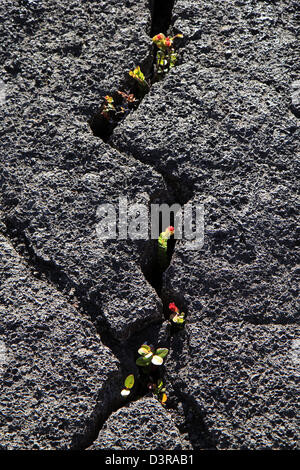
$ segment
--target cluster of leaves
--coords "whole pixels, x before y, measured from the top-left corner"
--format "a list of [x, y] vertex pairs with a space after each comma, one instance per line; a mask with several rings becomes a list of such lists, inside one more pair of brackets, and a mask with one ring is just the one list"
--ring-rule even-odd
[[178, 59], [178, 55], [175, 51], [174, 46], [173, 48], [173, 43], [176, 38], [182, 38], [183, 36], [182, 34], [178, 34], [173, 37], [167, 37], [161, 33], [153, 37], [152, 40], [153, 42], [158, 48], [156, 56], [156, 68], [155, 72], [157, 80], [160, 80], [165, 74], [169, 72], [170, 69], [174, 67]]
[[166, 388], [165, 387], [161, 378], [159, 378], [156, 384], [151, 382], [148, 385], [148, 389], [153, 392], [154, 396], [155, 395], [162, 405], [165, 405], [167, 400]]
[[134, 70], [130, 71], [129, 74], [135, 81], [138, 85], [139, 89], [139, 93], [142, 97], [149, 91], [150, 87], [150, 83], [146, 80], [145, 76], [141, 70], [139, 65]]
[[102, 107], [101, 115], [110, 123], [112, 123], [126, 116], [130, 110], [134, 108], [137, 101], [138, 101], [133, 94], [128, 94], [122, 91], [118, 91], [119, 98], [119, 102], [116, 103], [113, 97], [109, 95], [105, 96], [105, 101]]
[[167, 348], [159, 348], [154, 351], [152, 349], [150, 345], [144, 344], [139, 348], [138, 352], [140, 356], [136, 361], [137, 366], [146, 367], [152, 364], [156, 366], [159, 366], [163, 364], [163, 361], [169, 352]]
[[[161, 403], [164, 406], [167, 400], [166, 389], [163, 384], [162, 380], [159, 376], [158, 369], [163, 363], [165, 358], [169, 352], [167, 348], [158, 348], [154, 350], [151, 346], [144, 344], [138, 350], [139, 356], [135, 363], [142, 368], [143, 378], [140, 377], [140, 381], [143, 388], [147, 389], [153, 393]], [[132, 374], [125, 379], [124, 386], [121, 392], [122, 397], [126, 397], [130, 394], [135, 382], [134, 375]], [[144, 377], [146, 377], [146, 383]]]
[[174, 235], [174, 228], [173, 226], [169, 226], [159, 235], [158, 242], [158, 259], [160, 266], [163, 270], [167, 267], [168, 263], [168, 254], [167, 250], [168, 246], [168, 241], [170, 237]]
[[171, 313], [170, 317], [170, 321], [177, 326], [181, 327], [184, 325], [185, 319], [185, 313], [183, 312], [180, 313], [179, 309], [178, 308], [175, 304], [174, 302], [173, 302], [169, 304], [169, 308], [172, 313]]

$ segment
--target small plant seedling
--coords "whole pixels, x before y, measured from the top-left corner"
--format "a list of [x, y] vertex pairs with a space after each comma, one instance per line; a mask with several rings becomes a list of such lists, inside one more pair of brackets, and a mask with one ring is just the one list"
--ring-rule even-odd
[[178, 308], [175, 304], [174, 302], [173, 302], [169, 304], [169, 309], [171, 310], [170, 321], [177, 326], [183, 326], [183, 325], [185, 321], [185, 316], [184, 312], [180, 312]]
[[152, 38], [153, 43], [157, 46], [158, 49], [156, 57], [156, 76], [159, 81], [165, 74], [169, 72], [170, 69], [174, 67], [178, 59], [178, 55], [175, 51], [173, 44], [175, 38], [182, 38], [183, 36], [182, 34], [178, 34], [173, 37], [167, 37], [161, 33]]
[[116, 107], [115, 109], [114, 100], [112, 96], [106, 95], [105, 98], [105, 102], [101, 113], [106, 120], [111, 121], [116, 112]]
[[149, 383], [148, 385], [148, 389], [152, 391], [154, 395], [155, 395], [162, 405], [166, 405], [165, 404], [167, 400], [166, 388], [164, 386], [162, 378], [158, 379], [157, 384], [153, 383]]
[[101, 115], [110, 123], [116, 122], [122, 119], [122, 115], [126, 115], [129, 111], [135, 107], [135, 103], [138, 101], [133, 94], [128, 94], [122, 91], [118, 91], [120, 98], [118, 105], [112, 96], [106, 95], [105, 97], [105, 101], [102, 107]]
[[135, 94], [126, 94], [125, 92], [119, 91], [118, 90], [118, 94], [123, 98], [124, 102], [130, 103], [134, 103], [138, 101], [137, 100], [134, 95]]
[[172, 226], [168, 226], [165, 231], [160, 234], [158, 240], [158, 259], [160, 266], [163, 270], [167, 267], [168, 263], [168, 254], [167, 256], [168, 241], [170, 237], [174, 235], [174, 227]]
[[135, 381], [134, 376], [135, 375], [131, 374], [130, 375], [126, 377], [124, 384], [124, 388], [122, 389], [121, 394], [123, 397], [127, 397], [131, 392], [131, 390], [133, 386]]
[[137, 66], [135, 69], [129, 72], [129, 75], [135, 80], [139, 87], [141, 95], [143, 96], [148, 92], [150, 88], [150, 84], [149, 84], [140, 68], [140, 66]]
[[139, 348], [138, 352], [140, 356], [136, 361], [137, 366], [146, 367], [152, 364], [155, 366], [159, 366], [163, 364], [163, 361], [169, 352], [167, 348], [159, 348], [154, 351], [153, 352], [151, 348], [149, 345], [145, 344]]

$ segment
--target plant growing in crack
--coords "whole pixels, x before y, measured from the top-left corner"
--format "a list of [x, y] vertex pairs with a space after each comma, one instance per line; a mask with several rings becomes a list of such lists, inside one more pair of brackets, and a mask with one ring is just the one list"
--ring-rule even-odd
[[130, 375], [126, 377], [124, 384], [124, 388], [122, 389], [121, 394], [123, 397], [127, 397], [131, 392], [131, 390], [134, 385], [135, 379], [133, 374], [130, 374]]
[[163, 381], [160, 377], [157, 382], [158, 383], [154, 383], [150, 382], [148, 385], [148, 388], [156, 397], [160, 402], [163, 405], [165, 405], [167, 400], [166, 387], [165, 389]]
[[179, 309], [178, 308], [175, 304], [174, 302], [173, 302], [169, 304], [169, 308], [172, 313], [171, 314], [169, 318], [172, 323], [173, 324], [179, 327], [183, 327], [185, 320], [185, 313], [183, 312], [180, 313]]
[[117, 91], [120, 98], [119, 103], [116, 103], [114, 97], [107, 95], [105, 97], [105, 101], [102, 107], [101, 115], [111, 124], [121, 119], [127, 115], [130, 110], [134, 108], [137, 101], [138, 101], [133, 94], [128, 94], [122, 91]]
[[150, 88], [150, 82], [149, 84], [145, 77], [145, 76], [141, 70], [139, 65], [134, 70], [130, 71], [129, 74], [135, 81], [138, 84], [141, 97], [144, 97], [147, 92], [148, 94], [148, 92]]
[[159, 235], [158, 242], [158, 261], [160, 266], [162, 270], [165, 270], [168, 265], [168, 241], [174, 234], [174, 228], [173, 226], [169, 226]]
[[164, 360], [164, 358], [168, 355], [168, 351], [169, 352], [167, 348], [157, 348], [156, 350], [152, 350], [151, 346], [147, 345], [148, 344], [144, 344], [139, 348], [138, 352], [140, 356], [136, 361], [136, 364], [141, 367], [146, 368], [151, 365], [155, 366], [159, 366], [163, 364]]
[[106, 95], [105, 98], [105, 102], [102, 109], [101, 113], [104, 118], [112, 122], [114, 116], [116, 112], [116, 109], [114, 104], [114, 100], [112, 96]]
[[158, 81], [161, 80], [164, 75], [170, 71], [170, 69], [174, 67], [176, 63], [178, 58], [178, 54], [173, 47], [173, 43], [176, 38], [182, 38], [183, 36], [182, 34], [178, 34], [173, 37], [166, 37], [162, 32], [152, 38], [153, 43], [157, 46], [158, 50], [157, 51], [156, 58], [155, 77]]

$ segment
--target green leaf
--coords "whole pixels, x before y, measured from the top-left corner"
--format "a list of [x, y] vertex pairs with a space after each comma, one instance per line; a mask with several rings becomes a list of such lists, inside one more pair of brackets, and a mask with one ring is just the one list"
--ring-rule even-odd
[[134, 383], [134, 376], [135, 375], [131, 374], [125, 379], [125, 383], [124, 384], [126, 388], [131, 389], [133, 387]]
[[162, 389], [163, 385], [163, 380], [161, 379], [159, 379], [157, 385], [157, 390], [160, 391]]
[[151, 360], [151, 358], [146, 358], [142, 356], [140, 357], [136, 360], [136, 365], [141, 366], [141, 367], [148, 366], [150, 364]]
[[155, 355], [159, 356], [159, 357], [163, 358], [167, 356], [169, 351], [167, 348], [159, 348], [155, 351]]
[[154, 365], [161, 365], [163, 362], [163, 358], [157, 355], [154, 355], [151, 361]]
[[138, 353], [143, 356], [151, 352], [151, 350], [150, 346], [149, 346], [145, 344], [143, 345], [139, 348]]

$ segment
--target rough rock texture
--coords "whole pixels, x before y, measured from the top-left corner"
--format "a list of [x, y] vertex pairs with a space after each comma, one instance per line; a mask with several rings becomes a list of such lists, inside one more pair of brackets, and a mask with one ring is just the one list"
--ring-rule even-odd
[[147, 191], [151, 194], [161, 183], [160, 178], [147, 168], [139, 170], [130, 161], [113, 159], [116, 154], [111, 153], [97, 156], [97, 161], [90, 162], [87, 172], [61, 170], [40, 172], [34, 176], [30, 171], [23, 173], [25, 179], [9, 187], [9, 178], [3, 182], [3, 202], [9, 205], [9, 197], [17, 198], [19, 203], [6, 215], [10, 228], [15, 228], [25, 236], [28, 244], [37, 258], [42, 262], [50, 264], [61, 283], [75, 288], [79, 296], [94, 306], [95, 314], [105, 327], [109, 328], [118, 339], [125, 340], [128, 335], [148, 322], [158, 321], [161, 317], [161, 303], [154, 290], [145, 280], [141, 267], [148, 262], [143, 253], [145, 241], [134, 241], [100, 240], [97, 235], [96, 226], [101, 219], [96, 217], [97, 208], [102, 203], [113, 203], [118, 208], [118, 196], [126, 195], [129, 203], [142, 202], [148, 205], [150, 201]]
[[223, 71], [228, 70], [242, 74], [250, 80], [256, 80], [286, 92], [285, 100], [289, 101], [288, 91], [290, 83], [298, 78], [299, 70], [299, 43], [297, 38], [299, 25], [299, 7], [294, 0], [282, 2], [278, 1], [271, 1], [235, 0], [196, 2], [184, 0], [178, 0], [173, 11], [174, 28], [181, 30], [187, 39], [187, 44], [183, 51], [183, 62], [196, 61], [200, 63], [202, 67], [216, 67]]
[[[110, 145], [93, 136], [88, 124], [106, 94], [112, 94], [128, 80], [128, 71], [140, 63], [151, 67], [150, 2], [78, 0], [40, 1], [7, 1], [1, 4], [0, 95], [1, 144], [0, 151], [0, 219], [2, 263], [0, 295], [1, 313], [0, 372], [6, 390], [1, 395], [1, 423], [0, 446], [7, 448], [69, 448], [89, 445], [103, 419], [120, 404], [117, 364], [113, 354], [102, 345], [94, 327], [123, 360], [122, 380], [131, 366], [139, 338], [153, 340], [162, 318], [162, 305], [174, 300], [187, 314], [187, 324], [182, 333], [169, 337], [170, 329], [164, 325], [157, 340], [170, 343], [171, 352], [165, 366], [171, 411], [146, 397], [118, 410], [109, 418], [92, 448], [189, 448], [177, 425], [186, 431], [193, 448], [241, 449], [300, 448], [297, 424], [296, 379], [299, 374], [299, 202], [297, 195], [299, 176], [299, 82], [296, 2], [242, 0], [201, 2], [176, 0], [173, 10], [173, 30], [184, 34], [179, 63], [162, 82], [155, 84], [137, 109], [114, 132]], [[96, 235], [97, 209], [101, 203], [118, 203], [118, 196], [126, 196], [129, 203], [165, 201], [167, 189], [169, 200], [205, 205], [205, 243], [200, 250], [188, 250], [184, 240], [177, 243], [170, 267], [164, 275], [161, 299], [145, 278], [153, 266], [152, 246], [145, 240], [100, 241]], [[83, 318], [72, 304], [70, 291], [75, 293]], [[145, 424], [150, 424], [150, 442], [144, 442]], [[11, 245], [26, 257], [27, 267]]]
[[94, 428], [96, 419], [100, 417], [104, 418], [112, 405], [115, 385], [119, 375], [119, 364], [109, 349], [103, 346], [90, 320], [84, 317], [73, 307], [50, 285], [33, 277], [9, 242], [1, 236], [0, 241], [0, 380], [1, 400], [0, 423], [0, 439], [1, 447], [7, 449], [55, 449], [70, 448], [75, 438], [83, 437]]
[[209, 69], [200, 70], [197, 66], [188, 64], [180, 66], [166, 78], [163, 84], [154, 86], [151, 94], [146, 97], [136, 113], [120, 126], [115, 133], [114, 140], [123, 151], [129, 151], [155, 166], [162, 172], [181, 181], [184, 187], [193, 187], [194, 197], [189, 201], [195, 204], [203, 203], [205, 208], [205, 244], [200, 251], [187, 251], [183, 242], [178, 244], [172, 264], [167, 273], [166, 289], [182, 295], [188, 304], [195, 302], [196, 309], [214, 299], [209, 313], [233, 319], [242, 319], [262, 323], [272, 321], [287, 323], [298, 319], [298, 293], [297, 289], [299, 250], [299, 201], [297, 194], [299, 171], [296, 154], [298, 145], [296, 119], [286, 106], [280, 94], [266, 86], [229, 72]]
[[[187, 337], [177, 352], [176, 368], [170, 359], [166, 370], [171, 370], [169, 381], [203, 419], [202, 432], [207, 435], [208, 446], [219, 448], [294, 448], [299, 446], [299, 435], [295, 418], [299, 411], [296, 401], [295, 375], [300, 362], [295, 361], [293, 346], [299, 337], [299, 280], [299, 200], [297, 193], [299, 174], [299, 133], [297, 117], [296, 46], [296, 6], [292, 1], [285, 5], [266, 2], [209, 2], [201, 3], [178, 1], [174, 10], [175, 28], [185, 34], [186, 42], [182, 49], [182, 64], [171, 71], [163, 82], [155, 85], [135, 113], [115, 130], [113, 142], [119, 149], [154, 167], [177, 188], [177, 199], [205, 206], [205, 245], [198, 251], [187, 250], [185, 241], [177, 243], [171, 264], [164, 276], [163, 297], [166, 303], [176, 300], [188, 315]], [[252, 383], [252, 374], [258, 376], [259, 387]], [[193, 438], [193, 446], [202, 446], [201, 439]], [[171, 347], [176, 351], [178, 345], [175, 337]]]
[[96, 237], [97, 209], [101, 203], [118, 203], [118, 196], [127, 196], [128, 203], [141, 202], [147, 203], [164, 189], [162, 178], [150, 169], [113, 150], [91, 134], [87, 121], [99, 107], [105, 95], [118, 87], [131, 68], [149, 56], [151, 44], [146, 33], [150, 23], [150, 9], [145, 7], [148, 2], [101, 2], [101, 9], [98, 2], [58, 2], [25, 3], [20, 7], [19, 2], [8, 2], [1, 6], [6, 21], [2, 26], [7, 43], [0, 56], [5, 72], [2, 77], [6, 88], [6, 100], [0, 110], [3, 128], [5, 132], [1, 148], [1, 197], [4, 216], [11, 229], [17, 229], [19, 236], [26, 237], [28, 246], [41, 262], [50, 263], [57, 277], [66, 284], [75, 288], [81, 298], [93, 305], [100, 321], [122, 340], [146, 322], [158, 321], [161, 317], [161, 304], [152, 287], [145, 283], [142, 271], [149, 261], [143, 242], [102, 242]]
[[100, 432], [98, 437], [89, 450], [109, 449], [120, 450], [168, 450], [191, 449], [191, 447], [181, 436], [171, 417], [155, 398], [150, 398], [146, 397], [130, 404], [113, 413], [107, 421]]
[[[299, 411], [298, 387], [300, 374], [299, 361], [299, 326], [265, 325], [254, 326], [250, 324], [225, 322], [221, 319], [216, 320], [206, 319], [200, 322], [194, 321], [188, 324], [184, 341], [184, 333], [180, 338], [174, 337], [171, 343], [171, 354], [166, 367], [168, 379], [178, 387], [177, 392], [181, 393], [199, 415], [203, 421], [209, 443], [211, 448], [226, 449], [294, 449], [299, 447], [299, 431], [298, 427]], [[199, 448], [199, 441], [194, 441], [194, 446]]]

